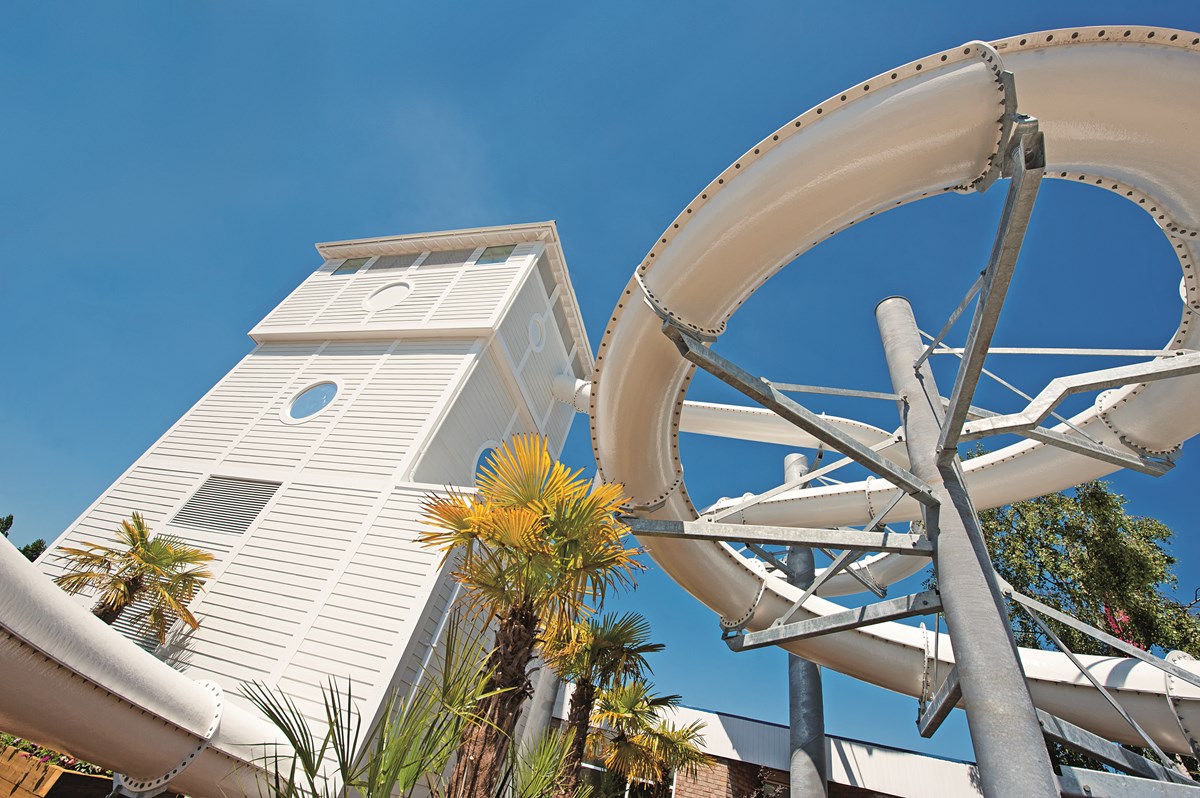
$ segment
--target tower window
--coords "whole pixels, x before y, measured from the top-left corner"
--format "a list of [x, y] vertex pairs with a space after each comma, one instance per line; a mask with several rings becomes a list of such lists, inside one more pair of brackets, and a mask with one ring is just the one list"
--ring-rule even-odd
[[329, 381], [322, 381], [306, 388], [297, 394], [283, 409], [282, 420], [293, 423], [306, 420], [316, 415], [330, 405], [339, 390], [336, 383]]
[[352, 274], [358, 271], [370, 258], [352, 258], [346, 260], [333, 271], [333, 275]]
[[405, 269], [411, 266], [419, 257], [421, 253], [413, 254], [380, 256], [373, 265], [367, 270], [372, 273], [380, 271], [395, 270]]
[[483, 265], [498, 264], [506, 262], [515, 249], [515, 245], [506, 245], [502, 246], [497, 246], [487, 247], [476, 261], [474, 265]]

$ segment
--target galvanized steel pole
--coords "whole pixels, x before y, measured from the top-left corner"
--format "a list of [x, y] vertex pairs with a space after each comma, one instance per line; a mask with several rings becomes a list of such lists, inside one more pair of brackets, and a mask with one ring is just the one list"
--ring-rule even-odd
[[960, 460], [954, 456], [939, 467], [937, 447], [942, 431], [943, 409], [928, 361], [914, 369], [923, 349], [910, 304], [902, 296], [883, 299], [875, 311], [895, 392], [901, 396], [900, 407], [912, 472], [930, 485], [941, 506], [923, 509], [926, 528], [936, 544], [935, 567], [955, 657], [984, 794], [989, 798], [1057, 798], [1059, 791], [1032, 701], [1021, 669], [1000, 590], [995, 581], [975, 510], [963, 483]]
[[[826, 746], [823, 707], [823, 696], [820, 667], [789, 652], [788, 656], [789, 718], [790, 738], [789, 795], [795, 798], [823, 798], [827, 795], [826, 774]], [[809, 587], [815, 576], [814, 554], [810, 546], [789, 546], [785, 564], [789, 584], [802, 588]], [[790, 454], [785, 459], [785, 482], [792, 482], [800, 479], [809, 469], [807, 460], [802, 454]]]

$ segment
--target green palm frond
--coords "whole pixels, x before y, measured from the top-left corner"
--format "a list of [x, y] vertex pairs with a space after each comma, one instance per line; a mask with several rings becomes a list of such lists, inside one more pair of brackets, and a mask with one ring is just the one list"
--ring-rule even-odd
[[90, 589], [96, 592], [95, 612], [111, 623], [127, 607], [140, 600], [146, 600], [150, 607], [133, 622], [150, 632], [162, 643], [166, 641], [166, 631], [177, 616], [194, 629], [200, 623], [186, 607], [213, 575], [207, 566], [214, 560], [212, 554], [193, 547], [170, 535], [152, 536], [143, 516], [136, 512], [120, 524], [111, 544], [86, 542], [80, 547], [63, 547], [58, 554], [65, 561], [66, 571], [55, 580], [65, 591], [75, 594]]

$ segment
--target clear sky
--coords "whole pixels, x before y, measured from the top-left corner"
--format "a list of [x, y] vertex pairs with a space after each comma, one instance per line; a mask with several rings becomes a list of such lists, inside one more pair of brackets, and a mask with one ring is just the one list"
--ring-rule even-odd
[[[9, 2], [0, 32], [0, 239], [10, 255], [2, 272], [4, 389], [0, 394], [0, 515], [15, 513], [14, 543], [56, 536], [177, 418], [252, 347], [245, 333], [319, 263], [313, 242], [555, 219], [593, 343], [598, 342], [621, 287], [660, 232], [712, 176], [785, 121], [868, 76], [965, 41], [1067, 26], [1127, 23], [1200, 30], [1200, 6], [1193, 2], [831, 3], [314, 3], [289, 1], [247, 3]], [[888, 293], [909, 294], [926, 329], [939, 327], [987, 255], [1003, 190], [978, 197], [947, 196], [890, 213], [820, 246], [739, 312], [719, 350], [776, 379], [883, 390], [888, 388], [871, 308]], [[1043, 191], [996, 343], [1037, 346], [1161, 346], [1178, 321], [1178, 268], [1149, 218], [1109, 194], [1049, 182]], [[670, 649], [655, 665], [657, 684], [691, 704], [779, 721], [787, 718], [783, 654], [772, 650], [732, 656], [719, 641], [715, 617], [653, 570], [620, 606], [645, 611]], [[916, 701], [827, 674], [827, 726], [832, 733], [970, 758], [964, 723], [957, 717], [931, 742], [915, 735]], [[683, 441], [689, 488], [701, 502], [778, 484], [784, 450], [691, 439]], [[1190, 501], [1200, 469], [1187, 456], [1167, 478], [1117, 477], [1135, 512], [1161, 517], [1178, 532], [1180, 596], [1190, 599], [1200, 580]], [[1004, 365], [995, 367], [1035, 392], [1051, 376], [1100, 366], [1090, 362]], [[860, 402], [809, 405], [894, 427], [894, 408]], [[582, 418], [565, 452], [568, 462], [593, 467]], [[737, 402], [727, 389], [698, 379], [691, 397]], [[979, 401], [1001, 409], [1013, 401], [988, 387]]]

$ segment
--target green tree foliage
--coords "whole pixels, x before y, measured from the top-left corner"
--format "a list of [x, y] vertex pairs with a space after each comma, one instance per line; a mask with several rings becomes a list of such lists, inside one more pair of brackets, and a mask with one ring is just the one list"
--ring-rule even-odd
[[480, 621], [495, 624], [495, 646], [490, 659], [489, 697], [482, 702], [479, 719], [467, 723], [449, 791], [452, 798], [489, 798], [494, 794], [523, 703], [531, 692], [527, 669], [544, 641], [558, 638], [602, 601], [609, 590], [632, 584], [634, 572], [643, 568], [623, 542], [628, 529], [615, 518], [623, 497], [620, 486], [597, 484], [551, 458], [544, 438], [526, 435], [513, 438], [493, 453], [479, 472], [476, 492], [429, 496], [423, 504], [424, 520], [432, 527], [419, 539], [457, 561], [455, 577], [464, 589], [464, 597]]
[[607, 690], [627, 681], [639, 679], [651, 670], [644, 656], [664, 650], [664, 644], [650, 642], [650, 623], [639, 613], [618, 614], [612, 613], [599, 618], [591, 618], [578, 622], [563, 639], [548, 647], [545, 656], [547, 662], [561, 677], [575, 684], [566, 724], [574, 740], [564, 763], [559, 795], [565, 798], [575, 795], [578, 787], [592, 712], [598, 690]]
[[661, 796], [669, 795], [672, 772], [680, 771], [691, 775], [711, 761], [700, 749], [703, 739], [703, 723], [698, 721], [679, 728], [662, 717], [663, 711], [678, 706], [680, 695], [655, 695], [651, 684], [635, 678], [600, 692], [597, 696], [591, 724], [598, 730], [590, 736], [589, 745], [593, 754], [611, 772], [630, 782], [640, 783], [648, 795]]
[[151, 536], [143, 516], [135, 512], [130, 519], [122, 522], [116, 533], [115, 545], [85, 542], [82, 548], [64, 547], [59, 551], [66, 560], [67, 571], [55, 580], [60, 587], [72, 594], [91, 588], [99, 593], [92, 612], [107, 624], [113, 624], [126, 607], [141, 599], [148, 601], [149, 608], [139, 622], [163, 644], [170, 625], [177, 616], [194, 629], [200, 625], [187, 606], [212, 575], [207, 566], [213, 559], [212, 554], [192, 547], [169, 535]]
[[[44, 539], [40, 538], [32, 542], [23, 546], [18, 549], [28, 560], [33, 561], [45, 551], [47, 544]], [[4, 517], [0, 517], [0, 534], [7, 539], [14, 522], [14, 516], [11, 514]]]
[[[482, 642], [482, 633], [468, 631], [474, 626], [453, 615], [437, 660], [431, 663], [415, 687], [406, 692], [391, 691], [376, 726], [365, 734], [348, 683], [330, 682], [323, 692], [325, 722], [314, 724], [288, 695], [260, 683], [243, 685], [243, 694], [281, 731], [291, 750], [272, 753], [262, 760], [264, 798], [387, 798], [415, 795], [445, 796], [449, 787], [448, 766], [469, 723], [478, 722], [491, 694], [490, 657]], [[571, 738], [548, 732], [519, 756], [510, 747], [490, 798], [541, 798], [552, 793]]]
[[[997, 572], [1017, 590], [1144, 649], [1179, 649], [1200, 657], [1200, 620], [1167, 594], [1178, 584], [1172, 569], [1176, 561], [1166, 550], [1174, 533], [1164, 524], [1152, 518], [1132, 516], [1125, 512], [1126, 498], [1113, 492], [1106, 482], [1083, 483], [1071, 493], [1052, 494], [980, 513], [982, 530]], [[1053, 621], [1049, 622], [1068, 648], [1079, 653], [1112, 654], [1106, 645]], [[1011, 618], [1018, 644], [1038, 648], [1053, 648], [1025, 613], [1013, 608]]]

